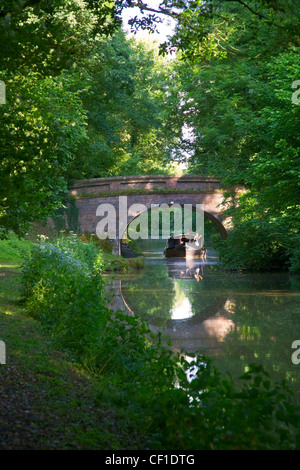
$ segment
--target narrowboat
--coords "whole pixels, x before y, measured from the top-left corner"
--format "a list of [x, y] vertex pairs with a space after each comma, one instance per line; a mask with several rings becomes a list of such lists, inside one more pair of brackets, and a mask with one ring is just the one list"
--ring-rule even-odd
[[203, 247], [203, 243], [201, 239], [191, 235], [187, 234], [180, 234], [182, 235], [172, 236], [168, 239], [164, 252], [165, 257], [170, 258], [206, 258], [206, 251]]

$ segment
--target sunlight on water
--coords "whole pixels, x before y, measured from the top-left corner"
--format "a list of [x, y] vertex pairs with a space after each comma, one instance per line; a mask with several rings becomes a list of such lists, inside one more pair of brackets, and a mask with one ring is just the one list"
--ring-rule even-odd
[[171, 311], [171, 319], [174, 320], [184, 319], [189, 318], [193, 316], [192, 306], [188, 298], [184, 296], [184, 298], [177, 301], [173, 307]]

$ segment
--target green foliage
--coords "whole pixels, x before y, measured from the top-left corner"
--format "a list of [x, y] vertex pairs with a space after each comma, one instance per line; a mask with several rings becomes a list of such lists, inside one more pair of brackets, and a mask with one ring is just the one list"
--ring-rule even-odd
[[[0, 28], [3, 45], [0, 57], [0, 78], [6, 85], [6, 103], [0, 107], [0, 136], [1, 140], [0, 163], [2, 184], [0, 190], [0, 225], [4, 231], [10, 228], [23, 235], [34, 220], [46, 220], [61, 208], [67, 189], [67, 179], [118, 174], [137, 174], [171, 172], [175, 167], [169, 160], [172, 137], [163, 126], [164, 108], [164, 93], [168, 85], [169, 62], [158, 56], [155, 44], [139, 43], [127, 39], [121, 31], [110, 36], [115, 31], [114, 2], [86, 2], [82, 0], [55, 0], [50, 4], [41, 0], [32, 3], [6, 2], [0, 8]], [[71, 229], [77, 231], [76, 220], [72, 219]]]
[[108, 253], [112, 253], [113, 247], [113, 243], [109, 238], [103, 239], [104, 240], [98, 238], [97, 235], [89, 232], [85, 232], [84, 234], [80, 234], [80, 238], [83, 242], [88, 243], [86, 242], [91, 242], [93, 243], [100, 248], [102, 252]]
[[[182, 149], [189, 149], [188, 172], [209, 174], [220, 178], [222, 186], [229, 188], [226, 201], [231, 208], [227, 215], [232, 217], [234, 231], [221, 248], [221, 259], [227, 266], [243, 267], [251, 269], [286, 269], [294, 250], [298, 246], [296, 238], [300, 221], [299, 202], [299, 135], [298, 128], [300, 107], [293, 99], [293, 88], [300, 74], [300, 66], [298, 50], [299, 38], [299, 17], [296, 13], [300, 5], [290, 2], [246, 2], [250, 9], [242, 2], [222, 2], [222, 8], [217, 12], [217, 1], [211, 4], [212, 8], [207, 20], [198, 13], [207, 26], [213, 24], [213, 40], [218, 42], [218, 51], [224, 54], [208, 55], [203, 61], [198, 59], [199, 49], [190, 45], [190, 61], [178, 61], [177, 72], [170, 97], [173, 108], [169, 118], [192, 128], [192, 138], [187, 142], [182, 138]], [[242, 187], [245, 191], [239, 199], [236, 191]], [[216, 20], [221, 13], [223, 21], [216, 27]], [[281, 16], [276, 18], [276, 7], [280, 8]], [[205, 42], [198, 47], [205, 49]]]
[[158, 56], [157, 45], [153, 42], [136, 42], [125, 37], [124, 33], [120, 32], [109, 38], [98, 40], [91, 55], [80, 68], [81, 82], [78, 86], [85, 89], [82, 95], [83, 102], [88, 116], [87, 139], [80, 147], [72, 164], [67, 173], [68, 177], [77, 178], [87, 178], [110, 175], [142, 174], [163, 173], [174, 171], [173, 165], [168, 161], [171, 143], [174, 139], [171, 133], [167, 133], [163, 123], [164, 115], [164, 93], [167, 89], [171, 64], [166, 60]]
[[266, 219], [256, 219], [254, 218], [237, 225], [229, 234], [229, 237], [224, 241], [217, 237], [215, 239], [215, 247], [219, 252], [220, 258], [226, 267], [230, 269], [245, 269], [257, 271], [264, 271], [277, 269], [282, 270], [287, 269], [290, 264], [288, 248], [291, 241], [288, 236], [284, 226]]
[[115, 30], [117, 23], [114, 19], [113, 1], [98, 2], [81, 0], [30, 0], [25, 1], [15, 0], [2, 0], [0, 8], [0, 68], [27, 72], [31, 70], [42, 74], [57, 75], [62, 69], [69, 69], [72, 64], [76, 63], [84, 56], [89, 53], [95, 34], [110, 34]]
[[[116, 0], [116, 14], [120, 15], [124, 8], [136, 7], [140, 8], [140, 16], [133, 16], [129, 21], [133, 33], [142, 28], [152, 32], [156, 31], [157, 25], [162, 21], [161, 17], [170, 17], [176, 22], [174, 31], [160, 47], [162, 53], [179, 51], [182, 58], [189, 61], [205, 61], [217, 58], [223, 58], [238, 51], [243, 53], [250, 43], [256, 40], [261, 41], [261, 47], [270, 52], [279, 44], [293, 42], [295, 37], [299, 32], [299, 2], [280, 0], [269, 1], [263, 0], [250, 0], [246, 2], [235, 0], [225, 2], [221, 0], [212, 0], [208, 2], [201, 0], [163, 0], [155, 7], [146, 0], [142, 1], [130, 2], [126, 0]], [[241, 49], [236, 47], [234, 33], [236, 33], [242, 45]]]
[[93, 271], [95, 266], [95, 261], [99, 253], [99, 248], [92, 242], [88, 243], [84, 243], [81, 239], [77, 234], [71, 231], [66, 235], [63, 234], [54, 241], [55, 245], [64, 253], [72, 256], [77, 260], [85, 265], [87, 265], [88, 269]]
[[73, 79], [68, 74], [62, 75], [58, 78], [49, 77], [43, 78], [38, 74], [29, 72], [26, 76], [16, 75], [9, 78], [0, 72], [1, 77], [5, 78], [7, 90], [7, 104], [0, 106], [0, 136], [2, 144], [0, 153], [1, 169], [0, 210], [1, 226], [23, 233], [35, 219], [46, 220], [61, 203], [62, 194], [67, 191], [67, 185], [61, 171], [67, 167], [79, 142], [85, 135], [85, 116], [78, 96], [69, 90]]
[[299, 410], [291, 404], [290, 392], [284, 383], [272, 384], [266, 371], [260, 365], [250, 364], [237, 384], [229, 376], [222, 376], [209, 359], [203, 356], [196, 357], [191, 361], [163, 346], [160, 338], [152, 335], [146, 322], [137, 316], [132, 316], [120, 311], [112, 312], [106, 306], [103, 300], [103, 284], [93, 265], [95, 247], [86, 246], [75, 237], [61, 239], [55, 244], [43, 243], [34, 250], [30, 259], [25, 263], [23, 275], [27, 308], [48, 330], [56, 344], [70, 353], [72, 357], [86, 365], [103, 384], [98, 397], [102, 404], [108, 401], [126, 410], [127, 418], [143, 436], [148, 448], [163, 449], [292, 449], [299, 447], [297, 428], [299, 424]]
[[0, 7], [0, 79], [6, 84], [6, 103], [0, 106], [0, 138], [1, 142], [0, 159], [1, 182], [0, 195], [0, 225], [3, 231], [11, 229], [19, 233], [24, 234], [33, 220], [45, 220], [61, 206], [63, 194], [67, 192], [66, 170], [85, 135], [85, 111], [79, 96], [78, 76], [74, 70], [77, 64], [90, 54], [96, 41], [95, 34], [110, 34], [115, 30], [114, 3], [109, 0], [103, 4], [81, 0], [54, 0], [50, 2], [44, 0], [26, 1], [15, 0], [11, 1], [3, 0]]
[[300, 272], [300, 241], [298, 236], [296, 239], [297, 244], [292, 250], [291, 265], [290, 270], [291, 272], [299, 274]]
[[[3, 0], [0, 9], [0, 78], [7, 86], [7, 103], [0, 108], [1, 166], [0, 213], [2, 231], [12, 229], [23, 234], [34, 219], [46, 219], [60, 207], [67, 188], [67, 179], [122, 174], [168, 173], [180, 171], [178, 161], [187, 159], [185, 151], [189, 151], [189, 171], [220, 176], [224, 185], [244, 184], [260, 208], [254, 216], [259, 220], [267, 209], [271, 217], [288, 217], [291, 239], [299, 218], [298, 196], [299, 146], [297, 127], [300, 107], [292, 102], [292, 83], [298, 79], [299, 9], [297, 2], [272, 1], [226, 2], [215, 0], [208, 3], [198, 1], [164, 0], [153, 12], [146, 2], [137, 2], [143, 14], [149, 10], [150, 16], [131, 19], [132, 27], [154, 29], [159, 11], [177, 20], [175, 32], [161, 50], [177, 50], [178, 64], [158, 55], [157, 44], [126, 39], [118, 29], [121, 11], [134, 5], [128, 1], [58, 0], [11, 1]], [[192, 129], [190, 136], [183, 132], [184, 128]], [[237, 210], [233, 217], [241, 220]]]
[[79, 211], [77, 207], [76, 202], [74, 198], [70, 198], [68, 206], [67, 204], [67, 215], [68, 225], [69, 229], [76, 233], [78, 232], [79, 224], [78, 215]]
[[[199, 357], [189, 365], [183, 358], [180, 362], [187, 375], [181, 372], [178, 364], [167, 351], [162, 351], [162, 356], [165, 367], [162, 371], [160, 361], [152, 366], [148, 372], [152, 374], [152, 385], [147, 395], [147, 402], [152, 411], [153, 422], [161, 432], [157, 434], [156, 448], [175, 449], [279, 449], [290, 448], [291, 443], [295, 438], [292, 429], [299, 419], [289, 401], [289, 393], [284, 383], [272, 386], [267, 372], [260, 366], [255, 364], [250, 364], [245, 374], [241, 378], [237, 387], [230, 377], [222, 376], [207, 357]], [[177, 374], [177, 387], [170, 388], [170, 382], [174, 381], [174, 370]], [[190, 375], [191, 379], [186, 378]]]
[[50, 331], [53, 341], [72, 353], [77, 358], [95, 345], [98, 340], [101, 329], [107, 321], [107, 313], [102, 293], [102, 281], [93, 264], [97, 248], [92, 244], [84, 244], [75, 237], [61, 237], [56, 244], [43, 242], [35, 247], [30, 258], [24, 263], [23, 272], [24, 294], [26, 301], [26, 305], [31, 315], [39, 319], [46, 328]]
[[19, 265], [22, 263], [22, 259], [26, 256], [30, 256], [31, 251], [33, 247], [33, 243], [29, 240], [19, 238], [16, 234], [12, 232], [7, 232], [5, 239], [0, 239], [0, 249], [1, 261]]
[[101, 252], [99, 253], [95, 262], [95, 267], [100, 271], [104, 273], [125, 273], [133, 271], [134, 272], [143, 268], [144, 266], [144, 261], [143, 257], [131, 258], [124, 258], [118, 255], [110, 253]]

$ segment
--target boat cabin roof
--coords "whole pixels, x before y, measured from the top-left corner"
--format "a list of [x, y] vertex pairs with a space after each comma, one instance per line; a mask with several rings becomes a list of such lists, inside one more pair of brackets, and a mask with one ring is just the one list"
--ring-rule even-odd
[[[174, 240], [175, 239], [179, 239], [183, 237], [190, 240], [194, 240], [195, 238], [195, 236], [190, 234], [180, 234], [178, 235], [173, 235]], [[173, 237], [169, 237], [169, 241], [171, 238]]]
[[173, 246], [181, 245], [180, 242], [180, 238], [184, 238], [186, 239], [185, 241], [191, 243], [195, 241], [195, 237], [190, 234], [182, 234], [178, 235], [174, 235], [173, 238], [171, 237], [168, 238], [167, 242], [167, 246], [169, 246], [169, 243], [172, 239], [173, 241]]

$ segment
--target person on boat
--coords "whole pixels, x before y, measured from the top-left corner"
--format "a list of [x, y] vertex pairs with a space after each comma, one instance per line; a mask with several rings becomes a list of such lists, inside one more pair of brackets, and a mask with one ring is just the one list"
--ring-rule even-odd
[[200, 246], [200, 242], [199, 241], [202, 235], [199, 235], [197, 232], [194, 238], [195, 244], [197, 247]]
[[189, 239], [187, 238], [183, 235], [183, 236], [179, 238], [179, 243], [185, 245], [187, 241], [188, 243]]
[[168, 241], [168, 248], [172, 249], [173, 248], [175, 247], [175, 242], [174, 235], [171, 235], [171, 236]]

